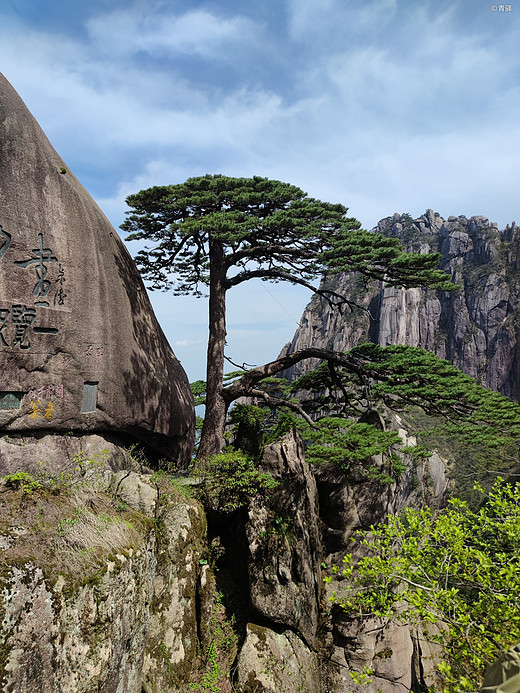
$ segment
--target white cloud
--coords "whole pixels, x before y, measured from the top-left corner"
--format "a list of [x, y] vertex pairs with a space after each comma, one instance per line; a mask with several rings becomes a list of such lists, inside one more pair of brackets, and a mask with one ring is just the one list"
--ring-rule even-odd
[[153, 6], [140, 11], [132, 10], [119, 10], [94, 17], [87, 22], [87, 28], [91, 39], [103, 54], [133, 55], [143, 52], [157, 58], [167, 55], [189, 54], [201, 56], [205, 58], [223, 59], [232, 44], [246, 44], [256, 40], [260, 28], [255, 23], [244, 17], [237, 16], [229, 18], [220, 17], [205, 10], [194, 10], [178, 15], [160, 12], [154, 13]]
[[[87, 186], [117, 228], [124, 216], [126, 196], [142, 188], [182, 181], [191, 176], [217, 172], [239, 176], [261, 175], [292, 182], [318, 198], [345, 203], [367, 228], [395, 211], [421, 214], [428, 206], [443, 214], [482, 214], [504, 225], [518, 216], [516, 174], [520, 135], [517, 114], [520, 107], [520, 90], [514, 78], [520, 68], [520, 55], [512, 49], [518, 40], [518, 20], [489, 14], [480, 20], [462, 22], [457, 2], [441, 12], [433, 2], [415, 3], [403, 0], [323, 0], [288, 0], [289, 25], [271, 27], [248, 18], [246, 5], [236, 14], [180, 1], [175, 12], [166, 4], [135, 5], [89, 18], [86, 33], [54, 33], [0, 15], [4, 70], [69, 166]], [[285, 314], [275, 319], [276, 306], [262, 287], [251, 311], [246, 293], [231, 299], [233, 338], [245, 345], [255, 320], [279, 324], [264, 341], [289, 340], [294, 326]], [[190, 359], [198, 348], [180, 345], [205, 340], [205, 303], [161, 302], [154, 293], [164, 325]], [[496, 41], [498, 21], [502, 22], [504, 37]], [[202, 336], [195, 332], [194, 320], [201, 326]], [[299, 317], [300, 307], [290, 309]]]

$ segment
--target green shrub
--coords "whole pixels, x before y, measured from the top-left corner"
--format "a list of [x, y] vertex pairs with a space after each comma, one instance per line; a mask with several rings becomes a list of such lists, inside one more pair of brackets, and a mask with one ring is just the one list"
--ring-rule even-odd
[[4, 481], [8, 487], [17, 489], [21, 488], [27, 494], [31, 493], [42, 488], [42, 484], [26, 472], [20, 471], [5, 476]]
[[208, 508], [222, 512], [229, 513], [248, 505], [251, 498], [257, 495], [263, 495], [276, 487], [278, 483], [270, 474], [262, 472], [256, 469], [254, 461], [244, 453], [228, 446], [224, 451], [203, 464], [195, 468], [194, 474], [200, 478], [200, 482], [196, 494], [200, 501]]
[[[425, 636], [441, 644], [442, 656], [438, 668], [445, 693], [479, 690], [485, 668], [503, 652], [520, 641], [520, 485], [505, 484], [499, 478], [479, 510], [472, 510], [466, 502], [455, 498], [450, 500], [447, 508], [438, 513], [428, 509], [407, 509], [399, 516], [389, 516], [385, 523], [371, 528], [362, 541], [368, 553], [356, 563], [350, 553], [345, 556], [342, 568], [332, 569], [343, 577], [342, 590], [331, 598], [352, 617], [361, 619], [373, 615], [383, 618], [398, 619], [424, 628]], [[427, 623], [442, 624], [439, 635], [429, 632]], [[476, 492], [485, 495], [482, 487], [476, 486]], [[330, 584], [333, 576], [327, 576], [324, 581]]]

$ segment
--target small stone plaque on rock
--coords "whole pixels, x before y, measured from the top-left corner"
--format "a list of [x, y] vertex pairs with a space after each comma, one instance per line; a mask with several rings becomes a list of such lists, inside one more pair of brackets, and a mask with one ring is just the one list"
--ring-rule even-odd
[[0, 410], [4, 410], [19, 409], [21, 405], [21, 401], [25, 393], [21, 392], [6, 392], [0, 391]]

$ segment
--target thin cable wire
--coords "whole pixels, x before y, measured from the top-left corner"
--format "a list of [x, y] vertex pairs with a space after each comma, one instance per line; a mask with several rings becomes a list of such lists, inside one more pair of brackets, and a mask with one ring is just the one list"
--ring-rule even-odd
[[265, 282], [261, 282], [258, 278], [256, 282], [259, 282], [267, 292], [278, 304], [286, 314], [299, 326], [297, 327], [301, 327], [301, 322], [295, 318], [294, 317], [285, 307], [267, 288], [265, 284]]

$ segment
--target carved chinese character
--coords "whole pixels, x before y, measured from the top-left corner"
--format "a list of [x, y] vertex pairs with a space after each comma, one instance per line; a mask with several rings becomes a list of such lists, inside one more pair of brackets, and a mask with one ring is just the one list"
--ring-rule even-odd
[[27, 333], [28, 325], [16, 325], [14, 337], [13, 342], [13, 347], [18, 345], [21, 349], [25, 350], [30, 348], [30, 343], [27, 339]]
[[93, 345], [89, 345], [86, 350], [85, 353], [85, 357], [89, 357], [92, 356], [93, 352]]
[[13, 342], [13, 346], [19, 345], [21, 349], [26, 349], [30, 348], [30, 342], [28, 341], [27, 332], [29, 327], [34, 323], [36, 316], [36, 312], [35, 308], [29, 308], [25, 305], [17, 304], [12, 306], [11, 321], [15, 326], [15, 334]]
[[39, 399], [35, 401], [34, 400], [30, 402], [28, 415], [30, 419], [34, 419], [39, 418], [41, 411], [41, 402]]
[[63, 285], [65, 281], [65, 273], [63, 267], [60, 262], [58, 265], [58, 277], [55, 282], [59, 285], [55, 293], [54, 298], [54, 306], [59, 305], [65, 305], [65, 299], [67, 296], [63, 288]]
[[[25, 268], [35, 264], [37, 280], [33, 290], [33, 295], [37, 297], [45, 298], [49, 292], [51, 286], [51, 282], [45, 278], [47, 274], [47, 267], [46, 263], [57, 262], [57, 258], [53, 254], [51, 248], [44, 248], [43, 243], [43, 235], [41, 232], [38, 236], [39, 247], [32, 250], [36, 257], [23, 261], [17, 261], [14, 263]], [[49, 307], [48, 301], [35, 301], [37, 306]]]
[[65, 273], [63, 269], [62, 263], [58, 263], [58, 278], [56, 279], [56, 283], [58, 283], [61, 285], [63, 285], [65, 281]]
[[11, 322], [14, 324], [22, 324], [29, 325], [33, 325], [36, 317], [36, 309], [31, 307], [28, 308], [26, 305], [19, 304], [12, 305]]
[[65, 299], [67, 295], [62, 288], [60, 288], [55, 292], [54, 301], [54, 306], [58, 305], [59, 306], [65, 305]]

